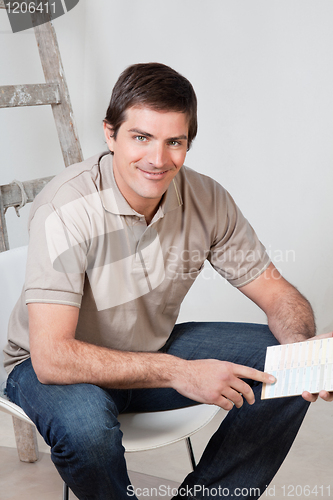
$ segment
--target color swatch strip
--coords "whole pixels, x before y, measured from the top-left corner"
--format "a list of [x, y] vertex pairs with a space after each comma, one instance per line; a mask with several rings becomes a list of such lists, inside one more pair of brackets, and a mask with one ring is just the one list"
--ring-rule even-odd
[[300, 395], [304, 391], [308, 391], [311, 393], [317, 393], [321, 390], [333, 391], [333, 338], [311, 340], [304, 342], [267, 347], [264, 371], [275, 376], [277, 382], [271, 385], [267, 384], [263, 384], [261, 399], [268, 399], [280, 397]]

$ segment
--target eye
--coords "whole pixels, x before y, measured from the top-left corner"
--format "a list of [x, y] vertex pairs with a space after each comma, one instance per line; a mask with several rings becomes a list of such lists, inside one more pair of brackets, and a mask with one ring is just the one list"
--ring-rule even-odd
[[146, 137], [141, 135], [138, 135], [134, 137], [138, 142], [144, 142], [148, 139]]
[[169, 145], [172, 146], [178, 146], [182, 144], [178, 141], [174, 140], [170, 141], [169, 140]]

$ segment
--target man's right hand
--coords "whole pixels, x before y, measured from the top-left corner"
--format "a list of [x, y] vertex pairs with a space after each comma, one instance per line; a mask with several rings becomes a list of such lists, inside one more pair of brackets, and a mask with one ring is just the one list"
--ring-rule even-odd
[[187, 397], [201, 403], [212, 404], [219, 406], [226, 410], [231, 410], [234, 404], [238, 408], [243, 405], [244, 398], [249, 404], [253, 404], [255, 401], [254, 393], [250, 386], [241, 379], [249, 379], [270, 384], [277, 382], [273, 376], [255, 369], [225, 361], [221, 361], [213, 359], [206, 359], [204, 360], [197, 360], [185, 361], [183, 366], [181, 372], [177, 374], [175, 382], [173, 386], [178, 392]]

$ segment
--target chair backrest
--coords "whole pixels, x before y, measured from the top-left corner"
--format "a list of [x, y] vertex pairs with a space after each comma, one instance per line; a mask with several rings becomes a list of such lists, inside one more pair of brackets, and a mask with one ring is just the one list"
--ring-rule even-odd
[[24, 283], [27, 255], [27, 246], [6, 251], [0, 253], [0, 390], [2, 390], [7, 377], [6, 371], [3, 366], [3, 349], [7, 342], [7, 330], [9, 317], [20, 295]]

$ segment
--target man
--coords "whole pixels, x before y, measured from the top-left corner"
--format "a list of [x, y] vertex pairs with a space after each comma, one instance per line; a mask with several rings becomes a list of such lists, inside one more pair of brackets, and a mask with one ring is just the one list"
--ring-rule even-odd
[[[61, 476], [80, 499], [126, 499], [129, 483], [117, 417], [120, 412], [165, 410], [200, 403], [216, 404], [230, 411], [207, 447], [195, 471], [185, 479], [176, 498], [194, 498], [193, 485], [209, 488], [229, 488], [231, 497], [236, 488], [259, 488], [262, 493], [278, 469], [293, 442], [312, 396], [260, 401], [261, 382], [272, 383], [275, 379], [262, 371], [267, 345], [305, 340], [316, 334], [311, 306], [299, 292], [279, 275], [254, 232], [230, 196], [218, 183], [183, 166], [187, 151], [196, 134], [196, 98], [191, 83], [167, 66], [153, 63], [130, 66], [120, 77], [114, 88], [104, 124], [105, 138], [110, 151], [70, 167], [52, 181], [34, 201], [29, 222], [30, 239], [25, 290], [11, 317], [5, 363], [8, 373], [7, 395], [25, 410], [51, 448], [52, 459]], [[269, 325], [209, 323], [175, 324], [182, 300], [207, 259], [222, 276], [265, 311]], [[331, 394], [321, 393], [324, 399], [331, 400]]]

